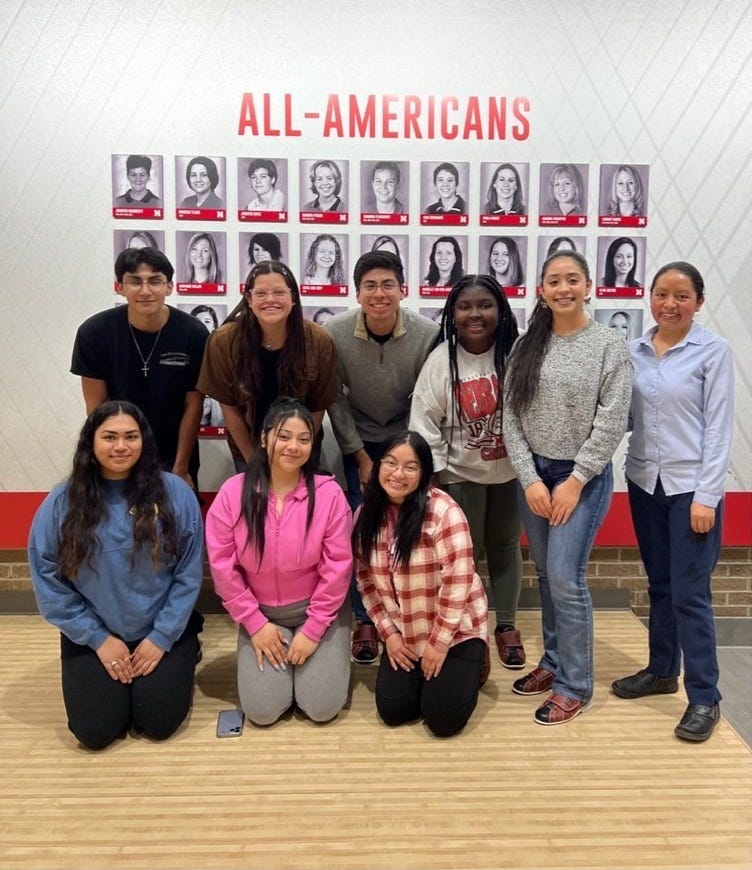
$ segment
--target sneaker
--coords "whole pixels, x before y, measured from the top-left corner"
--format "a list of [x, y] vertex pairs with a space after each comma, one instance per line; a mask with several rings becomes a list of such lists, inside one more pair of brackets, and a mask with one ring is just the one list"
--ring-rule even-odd
[[538, 667], [533, 670], [529, 674], [514, 681], [512, 685], [512, 692], [521, 695], [534, 695], [543, 693], [549, 691], [553, 684], [554, 674], [542, 668]]
[[354, 663], [368, 665], [375, 663], [378, 657], [379, 647], [378, 633], [375, 627], [372, 623], [362, 623], [357, 625], [352, 637], [351, 658]]
[[494, 638], [496, 643], [501, 664], [508, 669], [522, 669], [525, 665], [526, 661], [526, 657], [519, 630], [514, 629], [503, 631], [498, 628], [494, 630]]
[[678, 692], [678, 680], [677, 676], [663, 677], [658, 677], [650, 673], [646, 668], [632, 675], [614, 681], [611, 686], [613, 693], [620, 698], [633, 699], [656, 694], [672, 694]]
[[554, 693], [542, 706], [537, 709], [534, 715], [535, 723], [543, 725], [553, 725], [564, 724], [587, 710], [591, 705], [592, 701], [582, 701]]

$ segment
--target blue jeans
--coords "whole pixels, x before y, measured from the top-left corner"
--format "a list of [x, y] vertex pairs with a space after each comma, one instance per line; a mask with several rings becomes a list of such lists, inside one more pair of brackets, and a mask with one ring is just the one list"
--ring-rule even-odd
[[720, 554], [722, 501], [716, 510], [716, 523], [707, 534], [698, 534], [691, 531], [689, 512], [694, 496], [693, 492], [666, 496], [659, 477], [654, 494], [650, 494], [628, 480], [630, 507], [641, 556], [647, 573], [650, 604], [648, 672], [661, 677], [679, 675], [682, 654], [684, 661], [684, 683], [689, 703], [712, 706], [722, 698], [717, 686], [719, 673], [717, 660], [711, 589], [711, 575]]
[[[353, 454], [343, 455], [343, 466], [347, 489], [347, 499], [353, 513], [362, 502], [362, 493], [359, 475], [359, 467]], [[359, 591], [355, 577], [353, 575], [350, 586], [350, 601], [354, 617], [358, 623], [373, 624], [368, 616]], [[381, 444], [373, 442], [364, 442], [364, 448], [369, 456], [373, 461], [379, 454]]]
[[[527, 535], [539, 583], [542, 611], [542, 627], [544, 650], [539, 666], [554, 674], [553, 692], [585, 702], [591, 699], [593, 692], [593, 627], [591, 598], [585, 578], [586, 566], [595, 537], [609, 508], [613, 484], [611, 463], [583, 488], [579, 502], [567, 522], [554, 528], [545, 518], [533, 514], [527, 504], [523, 490], [519, 488], [521, 518]], [[540, 478], [550, 491], [569, 477], [573, 469], [574, 461], [551, 459], [534, 455], [535, 465]]]

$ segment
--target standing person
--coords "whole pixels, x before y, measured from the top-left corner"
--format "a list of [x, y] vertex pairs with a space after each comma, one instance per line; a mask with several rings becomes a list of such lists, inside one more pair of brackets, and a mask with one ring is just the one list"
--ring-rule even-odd
[[434, 735], [447, 738], [462, 730], [476, 706], [487, 649], [487, 599], [480, 579], [474, 569], [472, 543], [466, 517], [448, 494], [431, 485], [433, 466], [430, 448], [421, 435], [408, 431], [389, 437], [384, 442], [382, 456], [375, 461], [357, 517], [353, 537], [358, 582], [365, 605], [385, 645], [376, 681], [375, 698], [380, 718], [391, 727], [421, 718]]
[[437, 344], [423, 366], [413, 394], [409, 427], [423, 436], [430, 447], [438, 481], [462, 508], [470, 526], [476, 567], [485, 551], [497, 620], [494, 636], [502, 666], [511, 669], [523, 668], [526, 660], [521, 636], [515, 625], [522, 573], [522, 562], [519, 540], [521, 527], [517, 502], [517, 481], [502, 438], [502, 395], [507, 358], [518, 333], [517, 323], [499, 283], [488, 275], [470, 275], [461, 279], [453, 288], [445, 304]]
[[107, 401], [92, 411], [82, 428], [68, 481], [52, 490], [34, 516], [29, 541], [29, 560], [36, 598], [41, 614], [61, 631], [62, 688], [69, 728], [86, 749], [102, 749], [132, 728], [153, 739], [166, 739], [178, 728], [190, 709], [195, 668], [200, 652], [198, 637], [204, 620], [193, 610], [202, 582], [202, 525], [198, 502], [186, 484], [173, 475], [161, 471], [155, 442], [144, 414], [130, 402]]
[[349, 647], [349, 608], [343, 608], [352, 572], [351, 513], [341, 488], [331, 475], [314, 474], [313, 447], [315, 436], [312, 416], [300, 402], [284, 397], [273, 403], [262, 425], [259, 444], [243, 475], [234, 476], [222, 486], [207, 515], [207, 548], [216, 591], [233, 620], [238, 623], [238, 689], [242, 707], [249, 719], [259, 725], [273, 724], [295, 703], [309, 718], [322, 723], [335, 717], [347, 701], [350, 672]]
[[658, 270], [650, 290], [651, 313], [657, 325], [629, 345], [635, 372], [631, 410], [632, 430], [627, 455], [626, 474], [633, 521], [647, 575], [650, 606], [648, 667], [612, 683], [614, 694], [628, 699], [677, 691], [681, 660], [684, 664], [684, 682], [689, 704], [674, 733], [683, 740], [701, 742], [709, 738], [719, 717], [718, 670], [710, 580], [720, 552], [724, 486], [728, 467], [733, 427], [733, 362], [729, 343], [692, 320], [705, 301], [704, 281], [698, 270], [687, 262], [671, 262]]
[[116, 288], [127, 304], [108, 309], [87, 319], [78, 329], [72, 355], [71, 372], [80, 376], [87, 415], [105, 400], [127, 400], [141, 407], [154, 433], [162, 467], [178, 475], [196, 489], [199, 460], [197, 437], [203, 409], [203, 395], [196, 386], [208, 332], [194, 317], [166, 304], [166, 297], [172, 293], [174, 269], [164, 254], [152, 247], [130, 248], [122, 252], [115, 262]]
[[558, 252], [545, 261], [542, 273], [542, 293], [532, 313], [527, 333], [519, 339], [511, 356], [504, 407], [504, 440], [519, 481], [520, 507], [540, 588], [544, 652], [537, 668], [512, 684], [514, 693], [531, 696], [553, 689], [553, 694], [536, 710], [534, 718], [539, 725], [555, 725], [569, 721], [590, 707], [593, 691], [593, 645], [592, 604], [584, 573], [593, 542], [609, 507], [612, 490], [611, 458], [626, 430], [632, 370], [625, 342], [612, 331], [588, 318], [584, 305], [592, 286], [587, 261], [577, 252]]
[[[362, 490], [369, 478], [373, 462], [384, 439], [406, 428], [411, 396], [419, 373], [438, 330], [438, 325], [400, 305], [405, 295], [403, 266], [400, 259], [388, 250], [365, 252], [356, 263], [353, 275], [359, 307], [331, 318], [324, 326], [336, 345], [339, 370], [339, 387], [336, 401], [329, 410], [333, 431], [342, 453], [350, 505], [354, 510], [362, 500]], [[354, 581], [350, 595], [357, 624], [353, 637], [352, 656], [356, 663], [373, 664], [378, 657], [378, 635], [363, 606]]]
[[220, 403], [228, 433], [228, 442], [238, 473], [243, 470], [259, 442], [262, 423], [274, 400], [283, 394], [300, 399], [312, 414], [316, 430], [320, 430], [324, 412], [336, 398], [336, 355], [332, 341], [323, 328], [303, 318], [298, 285], [290, 269], [279, 261], [262, 261], [251, 269], [245, 283], [244, 300], [239, 313], [213, 332], [207, 345], [199, 379], [199, 388]]

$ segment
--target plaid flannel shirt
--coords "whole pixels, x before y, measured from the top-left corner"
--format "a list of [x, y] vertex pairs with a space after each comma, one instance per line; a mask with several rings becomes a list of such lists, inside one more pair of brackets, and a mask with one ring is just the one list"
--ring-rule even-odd
[[425, 647], [429, 643], [441, 652], [472, 637], [488, 641], [488, 604], [483, 586], [474, 566], [473, 547], [467, 520], [457, 503], [444, 491], [431, 487], [420, 540], [413, 549], [408, 566], [396, 565], [393, 554], [393, 541], [397, 510], [389, 510], [368, 564], [356, 557], [356, 576], [366, 609], [383, 640], [395, 632], [400, 632], [406, 645], [422, 657]]

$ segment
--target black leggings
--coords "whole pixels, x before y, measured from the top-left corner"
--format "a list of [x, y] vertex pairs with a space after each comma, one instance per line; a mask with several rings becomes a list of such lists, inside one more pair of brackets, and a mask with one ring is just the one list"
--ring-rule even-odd
[[[92, 648], [74, 643], [61, 634], [62, 689], [68, 720], [68, 727], [85, 748], [95, 750], [103, 749], [132, 727], [152, 739], [162, 740], [171, 736], [184, 720], [191, 706], [194, 675], [200, 648], [197, 635], [204, 619], [195, 611], [184, 633], [163, 657], [152, 673], [135, 678], [131, 684], [124, 684], [111, 678]], [[137, 641], [127, 644], [131, 652], [138, 645]]]
[[477, 704], [481, 669], [487, 645], [481, 639], [472, 639], [450, 647], [439, 676], [427, 681], [424, 677], [418, 661], [412, 671], [393, 670], [386, 652], [382, 653], [375, 689], [377, 711], [386, 725], [395, 726], [422, 718], [433, 734], [439, 737], [449, 737], [459, 732], [465, 726]]

